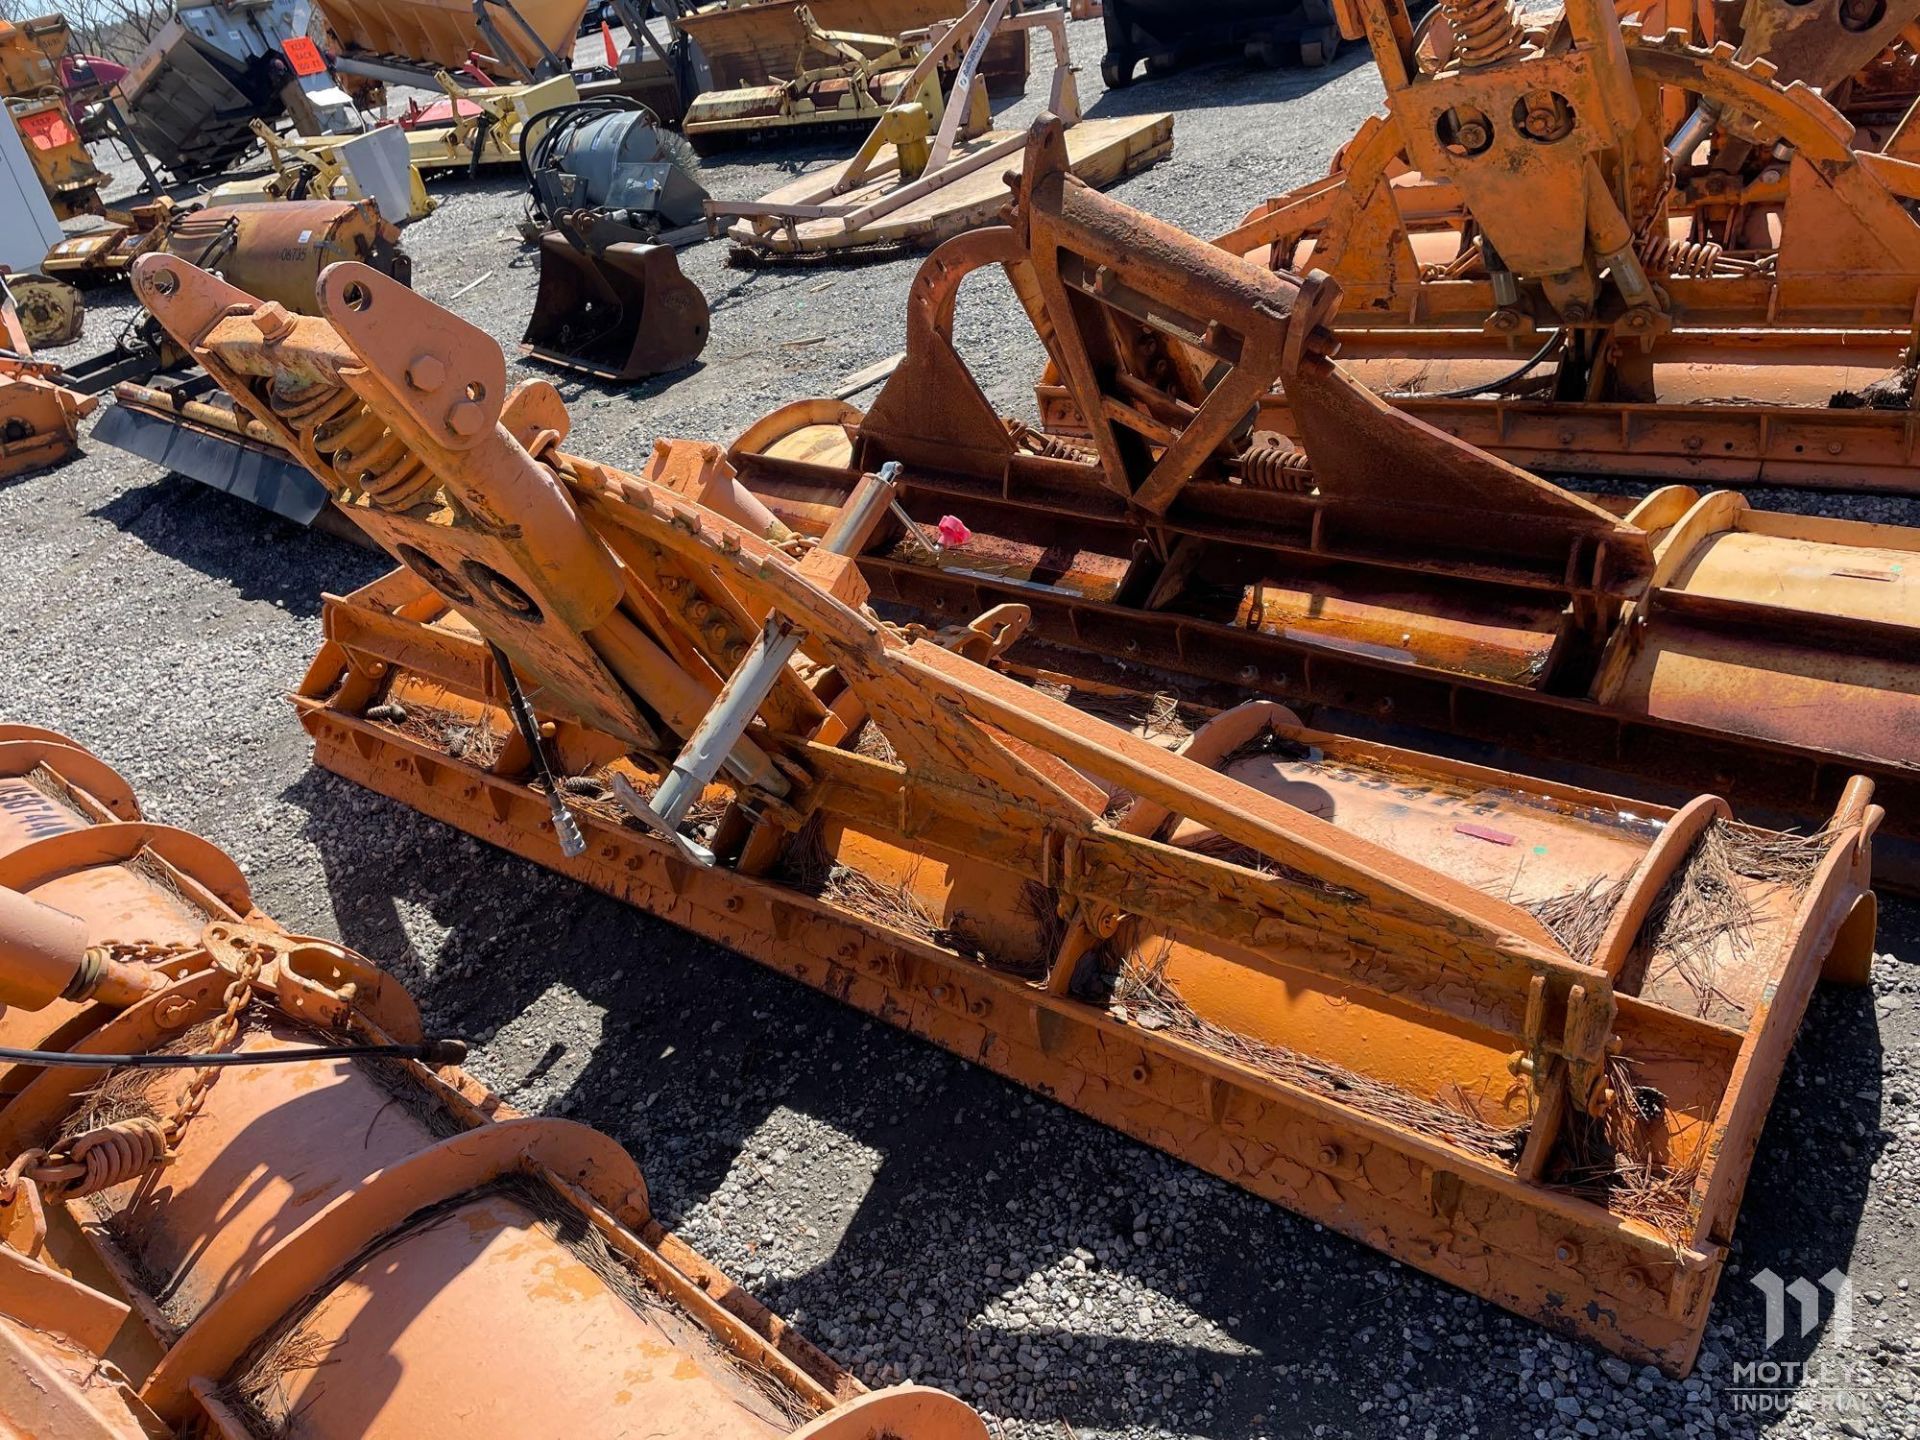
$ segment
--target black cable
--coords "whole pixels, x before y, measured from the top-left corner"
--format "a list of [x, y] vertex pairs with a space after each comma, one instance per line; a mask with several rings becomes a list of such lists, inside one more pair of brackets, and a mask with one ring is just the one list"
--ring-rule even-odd
[[296, 1063], [336, 1059], [390, 1058], [422, 1061], [434, 1066], [458, 1064], [465, 1060], [468, 1048], [465, 1041], [443, 1038], [419, 1044], [382, 1044], [359, 1046], [315, 1046], [278, 1050], [189, 1054], [93, 1054], [0, 1047], [0, 1061], [59, 1068], [137, 1068], [145, 1069], [216, 1068]]
[[1537, 352], [1518, 368], [1507, 374], [1485, 382], [1453, 390], [1434, 392], [1402, 391], [1389, 392], [1384, 398], [1393, 399], [1465, 399], [1496, 389], [1504, 388], [1525, 377], [1543, 361], [1562, 337], [1564, 329], [1555, 329]]

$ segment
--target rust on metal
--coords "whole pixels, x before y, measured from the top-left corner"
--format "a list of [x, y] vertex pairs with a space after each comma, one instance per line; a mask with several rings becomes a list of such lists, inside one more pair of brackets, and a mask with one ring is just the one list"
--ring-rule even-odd
[[[1432, 423], [1522, 465], [1703, 484], [1784, 484], [1914, 491], [1913, 319], [1920, 294], [1920, 225], [1911, 214], [1920, 130], [1902, 125], [1873, 141], [1836, 107], [1854, 93], [1838, 83], [1891, 41], [1912, 9], [1752, 0], [1727, 34], [1673, 29], [1662, 6], [1624, 25], [1603, 0], [1576, 0], [1550, 21], [1521, 20], [1511, 0], [1450, 0], [1416, 30], [1400, 0], [1367, 0], [1352, 16], [1386, 79], [1387, 113], [1364, 121], [1325, 177], [1258, 205], [1216, 244], [1280, 272], [1326, 271], [1346, 296], [1336, 325], [1344, 361], [1367, 386]], [[1040, 386], [1045, 428], [1082, 434], [1086, 424], [1056, 373]], [[1264, 399], [1261, 424], [1291, 434], [1300, 418], [1279, 389]]]
[[[1440, 732], [1496, 749], [1500, 762], [1679, 802], [1702, 785], [1770, 815], [1819, 825], [1852, 773], [1871, 774], [1897, 818], [1920, 799], [1920, 676], [1911, 642], [1920, 613], [1913, 561], [1920, 535], [1900, 527], [1763, 515], [1734, 494], [1665, 487], [1620, 517], [1381, 401], [1326, 352], [1343, 343], [1341, 287], [1323, 274], [1300, 279], [1235, 259], [1090, 190], [1043, 162], [1020, 194], [1011, 226], [955, 240], [930, 256], [910, 292], [906, 357], [866, 413], [801, 401], [759, 423], [729, 452], [744, 479], [793, 529], [816, 532], [862, 470], [901, 460], [904, 509], [923, 524], [955, 512], [977, 538], [953, 551], [904, 542], [869, 549], [864, 569], [877, 595], [937, 620], [960, 618], [1003, 600], [1030, 606], [1037, 664], [1080, 665], [1116, 684], [1143, 668], [1239, 694], [1252, 690], [1388, 737]], [[1033, 434], [997, 415], [952, 342], [954, 309], [963, 279], [990, 264], [1006, 269], [1079, 413], [1098, 416], [1087, 442]], [[1247, 425], [1248, 410], [1278, 384], [1288, 395], [1290, 434]], [[1891, 872], [1912, 884], [1911, 822], [1899, 817]]]
[[18, 311], [7, 277], [0, 276], [0, 480], [62, 462], [77, 449], [78, 421], [97, 407], [97, 398], [71, 390], [60, 383], [60, 366], [34, 359], [26, 325]]
[[[14, 1066], [0, 1095], [0, 1416], [17, 1433], [147, 1440], [158, 1436], [287, 1434], [369, 1440], [455, 1435], [607, 1434], [627, 1426], [731, 1440], [987, 1440], [980, 1418], [954, 1397], [911, 1385], [872, 1393], [671, 1233], [651, 1211], [642, 1171], [614, 1141], [572, 1121], [521, 1115], [449, 1061], [455, 1047], [425, 1041], [416, 1005], [394, 979], [348, 948], [286, 931], [255, 908], [231, 863], [212, 846], [157, 842], [118, 775], [50, 731], [0, 725], [0, 1037], [8, 1047], [103, 1058], [99, 1066]], [[195, 1071], [202, 1053], [275, 1062]], [[133, 1068], [106, 1057], [155, 1057], [181, 1054], [177, 1068]]]
[[[1158, 692], [1020, 664], [1017, 646], [1044, 606], [1054, 557], [1005, 558], [993, 605], [892, 625], [865, 604], [905, 550], [964, 565], [972, 519], [935, 520], [933, 476], [962, 486], [986, 523], [1074, 501], [1077, 537], [1144, 553], [1172, 533], [1184, 508], [1244, 475], [1243, 405], [1283, 371], [1348, 446], [1315, 451], [1320, 496], [1282, 489], [1290, 538], [1259, 560], [1354, 574], [1361, 606], [1380, 566], [1409, 586], [1450, 588], [1491, 654], [1502, 650], [1474, 593], [1554, 597], [1574, 614], [1548, 655], [1599, 644], [1668, 560], [1647, 531], [1396, 415], [1322, 353], [1335, 287], [1284, 281], [1105, 200], [1062, 173], [1058, 127], [1037, 127], [1012, 229], [976, 232], [934, 254], [915, 289], [907, 358], [868, 417], [813, 401], [812, 422], [853, 426], [851, 467], [804, 443], [785, 475], [816, 486], [798, 509], [764, 503], [717, 445], [661, 440], [639, 474], [568, 453], [566, 407], [547, 383], [507, 388], [498, 344], [407, 290], [354, 265], [325, 273], [319, 310], [262, 343], [253, 297], [165, 256], [139, 262], [135, 288], [160, 321], [404, 568], [326, 606], [324, 646], [295, 698], [322, 765], [689, 928], [1522, 1315], [1680, 1374], [1697, 1351], [1761, 1122], [1811, 988], [1821, 973], [1858, 981], [1872, 952], [1869, 843], [1883, 816], [1866, 778], [1849, 779], [1805, 836], [1754, 828], [1713, 795], [1669, 807], [1494, 770], [1314, 724], [1245, 688], [1219, 704], [1197, 683]], [[982, 263], [1010, 263], [1066, 374], [1100, 382], [1098, 455], [1044, 454], [993, 415], [947, 342], [958, 279]], [[1457, 555], [1496, 524], [1513, 537], [1504, 561]], [[1448, 486], [1480, 497], [1483, 514], [1451, 515]], [[1394, 445], [1423, 492], [1392, 491]], [[392, 465], [361, 473], [368, 445], [390, 446]], [[1535, 613], [1516, 605], [1502, 633], [1524, 634]]]
[[412, 263], [401, 248], [398, 228], [382, 218], [374, 201], [311, 200], [209, 207], [183, 206], [165, 199], [132, 210], [126, 223], [62, 240], [49, 253], [44, 267], [49, 274], [95, 281], [123, 275], [141, 254], [166, 253], [220, 273], [263, 298], [295, 311], [311, 311], [318, 276], [330, 263], [359, 261], [407, 283]]

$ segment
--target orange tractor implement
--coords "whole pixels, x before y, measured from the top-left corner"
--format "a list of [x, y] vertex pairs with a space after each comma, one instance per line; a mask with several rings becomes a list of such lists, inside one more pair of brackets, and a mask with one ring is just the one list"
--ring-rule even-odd
[[[403, 568], [326, 608], [326, 643], [295, 698], [320, 764], [494, 843], [573, 875], [1518, 1313], [1679, 1374], [1698, 1348], [1758, 1134], [1809, 992], [1821, 974], [1858, 983], [1872, 956], [1869, 843], [1883, 816], [1864, 777], [1844, 782], [1811, 834], [1787, 835], [1745, 824], [1715, 795], [1667, 808], [1478, 766], [1309, 724], [1272, 700], [1032, 674], [1008, 659], [1032, 617], [1019, 603], [948, 612], [948, 625], [888, 624], [872, 612], [863, 556], [952, 543], [960, 527], [924, 522], [926, 457], [860, 461], [804, 538], [753, 495], [716, 445], [662, 440], [638, 474], [568, 453], [566, 406], [544, 381], [507, 389], [504, 356], [483, 332], [362, 266], [336, 265], [322, 277], [318, 316], [262, 326], [256, 300], [174, 258], [137, 263], [135, 289], [169, 331]], [[1186, 323], [1134, 268], [1098, 285], [1088, 246], [1115, 267], [1131, 255], [1100, 227], [1123, 220], [1164, 275], [1198, 255], [1214, 270], [1192, 341], [1250, 367], [1192, 429], [1191, 463], [1210, 458], [1200, 437], [1270, 380], [1258, 365], [1295, 355], [1344, 415], [1377, 413], [1381, 449], [1413, 430], [1319, 355], [1318, 300], [1064, 180], [1056, 130], [1041, 126], [1020, 201], [1043, 280]], [[1582, 577], [1648, 576], [1657, 562], [1627, 527], [1480, 457], [1477, 473], [1533, 500], [1511, 511], [1539, 558], [1576, 535]], [[1018, 492], [1106, 490], [1097, 464], [1054, 460], [1008, 478]], [[1018, 450], [992, 412], [965, 463]], [[921, 286], [914, 326], [951, 321], [951, 304]], [[1461, 449], [1436, 436], [1397, 463], [1418, 470]], [[952, 243], [1013, 255], [1003, 229]], [[942, 373], [957, 404], [972, 393], [955, 367]], [[961, 274], [949, 245], [928, 273]], [[844, 472], [815, 462], [824, 491]]]
[[[1539, 28], [1504, 0], [1448, 0], [1417, 30], [1400, 0], [1366, 0], [1347, 19], [1371, 44], [1387, 88], [1387, 113], [1364, 122], [1326, 177], [1259, 205], [1216, 244], [1279, 273], [1327, 272], [1345, 296], [1336, 328], [1348, 369], [1392, 404], [1515, 463], [1560, 473], [1913, 491], [1920, 488], [1913, 414], [1914, 314], [1920, 299], [1920, 225], [1909, 212], [1920, 187], [1919, 133], [1903, 127], [1880, 148], [1862, 148], [1852, 124], [1807, 82], [1784, 83], [1767, 57], [1622, 24], [1603, 0], [1576, 0]], [[1056, 371], [1042, 387], [1042, 429], [1084, 435], [1085, 427]], [[1289, 433], [1297, 422], [1282, 391], [1262, 400], [1263, 424]]]
[[0, 480], [56, 464], [70, 457], [76, 449], [78, 420], [91, 413], [98, 403], [94, 397], [73, 391], [60, 383], [61, 371], [58, 365], [35, 360], [6, 277], [0, 274]]
[[[1920, 671], [1913, 660], [1920, 621], [1919, 530], [1760, 512], [1736, 494], [1663, 487], [1620, 516], [1472, 446], [1375, 396], [1331, 350], [1346, 347], [1341, 286], [1321, 274], [1300, 280], [1230, 256], [1080, 185], [1043, 157], [1004, 228], [979, 232], [935, 250], [910, 291], [905, 358], [865, 414], [836, 401], [800, 400], [750, 427], [728, 452], [745, 483], [793, 529], [815, 534], [865, 470], [899, 460], [904, 510], [923, 528], [952, 512], [974, 533], [960, 548], [883, 536], [862, 558], [874, 595], [938, 623], [1007, 601], [1030, 609], [1038, 663], [1118, 686], [1210, 684], [1229, 698], [1257, 691], [1328, 724], [1422, 746], [1452, 735], [1461, 757], [1678, 803], [1703, 786], [1781, 822], [1819, 826], [1854, 773], [1871, 775], [1896, 818], [1920, 811]], [[967, 276], [997, 265], [1009, 275], [1078, 413], [1097, 417], [1091, 445], [1040, 433], [996, 413], [952, 341], [956, 299]], [[1913, 821], [1901, 818], [1889, 869], [1914, 884]], [[1286, 393], [1288, 432], [1249, 414], [1278, 388]]]
[[352, 949], [288, 932], [259, 911], [235, 863], [205, 839], [144, 818], [128, 785], [108, 766], [58, 733], [0, 724], [0, 1158], [0, 1426], [10, 1434], [127, 1440], [296, 1433], [317, 1440], [419, 1440], [447, 1435], [602, 1436], [636, 1424], [656, 1433], [734, 1440], [987, 1440], [980, 1418], [952, 1396], [910, 1385], [871, 1393], [666, 1229], [651, 1211], [642, 1171], [613, 1140], [573, 1121], [520, 1115], [455, 1064], [464, 1046], [424, 1035], [416, 1005], [400, 985]]

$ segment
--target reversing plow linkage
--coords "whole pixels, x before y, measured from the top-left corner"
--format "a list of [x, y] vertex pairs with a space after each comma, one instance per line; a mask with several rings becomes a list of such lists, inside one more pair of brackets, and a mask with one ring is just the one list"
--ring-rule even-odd
[[987, 1440], [980, 1418], [954, 1397], [911, 1385], [870, 1393], [655, 1218], [640, 1168], [614, 1141], [574, 1121], [521, 1115], [456, 1066], [460, 1044], [425, 1038], [415, 1001], [386, 973], [344, 946], [287, 932], [258, 910], [234, 861], [203, 838], [145, 819], [127, 783], [100, 759], [53, 731], [0, 723], [0, 1123], [0, 1429], [9, 1435], [117, 1440], [298, 1434], [316, 1440], [595, 1436], [628, 1430], [719, 1440]]
[[[1020, 635], [1028, 614], [1009, 604], [940, 634], [875, 618], [854, 554], [884, 532], [934, 545], [897, 515], [901, 470], [861, 475], [811, 544], [767, 513], [712, 444], [663, 440], [639, 475], [566, 454], [566, 408], [545, 382], [506, 391], [504, 358], [484, 333], [361, 266], [337, 265], [321, 280], [320, 318], [269, 318], [250, 297], [169, 257], [148, 257], [135, 275], [140, 297], [250, 414], [304, 459], [348, 514], [407, 567], [326, 608], [327, 643], [296, 698], [322, 764], [491, 841], [574, 875], [1496, 1302], [1678, 1374], [1692, 1364], [1763, 1118], [1814, 979], [1863, 977], [1872, 949], [1869, 841], [1882, 816], [1866, 779], [1849, 782], [1816, 835], [1795, 838], [1740, 825], [1714, 796], [1669, 811], [1317, 730], [1258, 699], [1212, 714], [1159, 704], [1153, 725], [1124, 730], [1102, 719], [1141, 698], [1065, 681], [1032, 686], [986, 663]], [[1274, 277], [1248, 266], [1212, 287], [1226, 317], [1235, 296], [1289, 306]], [[511, 688], [529, 696], [540, 724], [515, 725]]]

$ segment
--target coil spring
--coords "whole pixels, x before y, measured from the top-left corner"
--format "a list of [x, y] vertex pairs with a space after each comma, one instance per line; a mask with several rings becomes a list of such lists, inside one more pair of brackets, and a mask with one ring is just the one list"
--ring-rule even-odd
[[1241, 459], [1242, 483], [1252, 488], [1290, 493], [1305, 493], [1313, 487], [1313, 472], [1311, 462], [1303, 450], [1286, 448], [1275, 445], [1259, 445], [1248, 450]]
[[61, 1189], [69, 1196], [90, 1195], [130, 1182], [154, 1168], [166, 1156], [167, 1140], [160, 1123], [152, 1118], [136, 1117], [117, 1121], [87, 1131], [73, 1139], [65, 1148], [75, 1165], [83, 1167], [83, 1174], [65, 1182]]
[[1712, 277], [1724, 248], [1717, 242], [1676, 241], [1661, 229], [1656, 228], [1644, 236], [1636, 248], [1642, 263], [1649, 275], [1702, 279]]
[[1505, 58], [1518, 48], [1525, 35], [1514, 0], [1439, 0], [1439, 6], [1454, 39], [1453, 56], [1462, 66], [1471, 68], [1489, 65]]
[[379, 507], [401, 511], [417, 503], [438, 484], [431, 470], [350, 390], [343, 386], [312, 387], [288, 393], [276, 385], [269, 391], [269, 406], [327, 461], [336, 478], [346, 489], [362, 491]]
[[1066, 439], [1036, 430], [1017, 419], [1005, 419], [1009, 435], [1016, 445], [1033, 454], [1046, 458], [1087, 463], [1096, 458], [1092, 452]]

